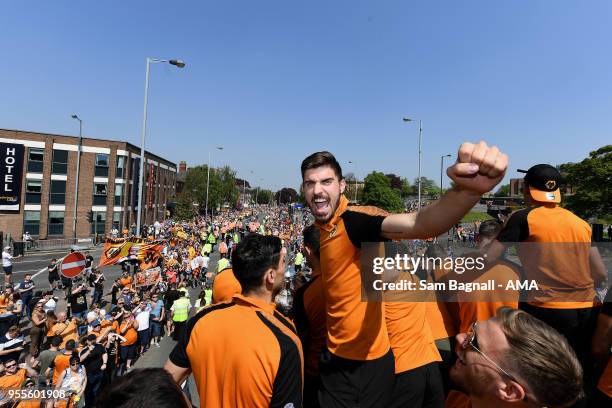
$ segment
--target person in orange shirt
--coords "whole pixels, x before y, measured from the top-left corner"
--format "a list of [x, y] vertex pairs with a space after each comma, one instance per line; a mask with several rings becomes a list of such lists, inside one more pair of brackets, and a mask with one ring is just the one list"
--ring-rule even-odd
[[[502, 307], [493, 318], [483, 321], [474, 322], [466, 333], [461, 333], [456, 337], [459, 348], [457, 360], [451, 371], [451, 380], [457, 388], [468, 396], [471, 408], [487, 408], [572, 407], [583, 397], [583, 371], [576, 355], [564, 337], [551, 327], [524, 311]], [[452, 394], [453, 401], [447, 401], [447, 408], [466, 406], [466, 400]]]
[[304, 159], [301, 166], [302, 186], [306, 201], [321, 232], [321, 273], [325, 293], [328, 337], [321, 366], [322, 391], [318, 394], [321, 406], [388, 406], [394, 383], [394, 362], [384, 318], [384, 308], [381, 302], [362, 302], [360, 267], [361, 243], [366, 242], [378, 242], [390, 239], [428, 238], [448, 231], [479, 201], [482, 194], [489, 191], [500, 182], [506, 171], [508, 158], [495, 147], [490, 147], [482, 141], [478, 144], [464, 143], [459, 149], [456, 163], [447, 169], [447, 173], [455, 185], [439, 200], [414, 213], [384, 216], [368, 214], [358, 207], [349, 207], [347, 198], [343, 196], [346, 185], [339, 163], [330, 152], [317, 152]]
[[481, 252], [485, 254], [488, 263], [492, 263], [500, 257], [507, 247], [515, 243], [521, 265], [522, 279], [527, 282], [536, 282], [538, 290], [524, 290], [520, 308], [549, 324], [567, 338], [585, 370], [585, 382], [589, 390], [594, 388], [595, 383], [590, 350], [590, 343], [596, 322], [599, 305], [595, 288], [605, 281], [607, 274], [597, 248], [591, 245], [592, 232], [589, 224], [568, 210], [560, 206], [562, 176], [556, 168], [547, 164], [538, 164], [527, 170], [517, 170], [525, 174], [524, 200], [528, 207], [512, 214], [495, 240]]
[[10, 389], [8, 388], [19, 389], [23, 384], [27, 377], [33, 377], [37, 376], [37, 372], [31, 368], [26, 364], [18, 364], [15, 359], [9, 359], [4, 364], [5, 374], [0, 377], [0, 390]]
[[205, 308], [190, 320], [164, 367], [179, 385], [189, 376], [193, 373], [200, 397], [201, 406], [246, 408], [259, 407], [302, 407], [303, 364], [301, 344], [292, 324], [276, 310], [273, 300], [284, 284], [286, 252], [278, 238], [252, 234], [245, 238], [233, 253], [232, 260], [235, 274], [243, 290], [242, 294], [233, 296], [232, 302], [222, 303]]
[[[507, 282], [513, 282], [519, 279], [519, 271], [517, 266], [502, 257], [492, 263], [487, 264], [485, 269], [470, 282], [485, 282], [492, 280], [503, 285], [504, 290], [494, 291], [478, 291], [470, 293], [462, 292], [458, 293], [459, 332], [466, 332], [474, 321], [483, 321], [495, 316], [498, 308], [505, 306], [516, 309], [519, 303], [519, 290], [505, 290]], [[486, 220], [480, 224], [478, 232], [478, 246], [483, 249], [491, 243], [502, 229], [502, 225], [496, 220]]]
[[303, 230], [303, 239], [304, 245], [302, 250], [308, 263], [312, 270], [311, 279], [297, 290], [294, 296], [293, 305], [295, 316], [295, 324], [304, 348], [305, 375], [304, 382], [304, 407], [318, 407], [318, 392], [320, 387], [319, 374], [319, 361], [325, 345], [327, 332], [326, 327], [325, 300], [320, 275], [320, 263], [319, 259], [320, 235], [317, 228], [312, 224]]
[[53, 369], [52, 384], [54, 386], [56, 386], [59, 377], [69, 365], [70, 358], [75, 355], [75, 351], [77, 345], [75, 340], [68, 340], [66, 343], [65, 348], [62, 354], [57, 355], [47, 370], [46, 377], [48, 378]]
[[136, 321], [129, 308], [126, 308], [123, 312], [123, 320], [120, 325], [118, 333], [127, 340], [120, 343], [121, 373], [122, 373], [124, 369], [127, 371], [131, 370], [132, 361], [135, 357], [137, 337], [138, 322]]
[[124, 288], [128, 287], [127, 288], [131, 289], [133, 281], [133, 278], [130, 276], [129, 275], [128, 271], [123, 271], [123, 275], [122, 276], [119, 280], [119, 282], [123, 289]]
[[51, 332], [51, 336], [62, 336], [62, 342], [59, 347], [60, 349], [65, 348], [66, 344], [69, 340], [74, 340], [75, 342], [78, 338], [77, 329], [77, 323], [73, 320], [68, 321], [66, 312], [57, 312], [57, 322], [53, 325], [51, 330], [47, 333], [48, 337]]
[[240, 294], [242, 290], [240, 283], [236, 278], [231, 267], [228, 267], [219, 272], [213, 280], [212, 295], [212, 303], [214, 304], [229, 301], [236, 294]]

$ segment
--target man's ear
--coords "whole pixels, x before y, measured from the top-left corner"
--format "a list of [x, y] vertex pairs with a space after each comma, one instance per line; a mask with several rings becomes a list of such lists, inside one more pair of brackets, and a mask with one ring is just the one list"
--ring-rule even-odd
[[509, 381], [499, 383], [496, 388], [495, 391], [496, 396], [501, 400], [507, 402], [518, 402], [524, 400], [526, 395], [526, 391], [521, 385], [514, 381], [508, 380]]
[[339, 185], [340, 183], [340, 191], [342, 195], [345, 191], [346, 187], [346, 182], [344, 178], [342, 180], [341, 178]]

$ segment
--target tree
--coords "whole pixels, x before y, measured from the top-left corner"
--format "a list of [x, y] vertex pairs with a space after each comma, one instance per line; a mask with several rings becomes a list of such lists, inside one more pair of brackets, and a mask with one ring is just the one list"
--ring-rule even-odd
[[408, 180], [407, 178], [401, 178], [401, 185], [400, 194], [402, 198], [405, 198], [411, 195], [412, 190]]
[[278, 203], [279, 199], [279, 194], [280, 196], [280, 203], [283, 204], [287, 204], [297, 202], [298, 196], [298, 194], [296, 190], [292, 188], [285, 187], [280, 190], [280, 191], [276, 193], [275, 198], [275, 199]]
[[[235, 177], [236, 172], [226, 165], [225, 167], [218, 169], [210, 168], [210, 178], [208, 188], [208, 209], [215, 208], [222, 206], [225, 203], [232, 205], [236, 204], [238, 197], [238, 190]], [[208, 169], [206, 165], [200, 165], [188, 169], [185, 179], [185, 184], [181, 196], [189, 199], [193, 203], [197, 203], [201, 210], [206, 207], [206, 191], [208, 175]]]
[[510, 185], [508, 184], [507, 184], [500, 186], [500, 187], [494, 195], [496, 197], [509, 197], [510, 195]]
[[178, 199], [174, 212], [173, 217], [177, 221], [186, 221], [192, 219], [195, 214], [193, 203], [184, 193]]
[[404, 207], [399, 192], [391, 187], [389, 179], [382, 172], [372, 172], [364, 179], [363, 202], [368, 205], [373, 205], [391, 212], [404, 212]]
[[260, 204], [269, 204], [272, 202], [274, 194], [273, 194], [271, 190], [263, 189], [258, 189], [260, 190], [256, 193], [257, 203]]
[[602, 147], [595, 151], [589, 153], [589, 157], [578, 163], [566, 163], [559, 166], [561, 172], [567, 185], [571, 186], [573, 194], [564, 196], [564, 206], [581, 217], [587, 219], [592, 217], [607, 218], [612, 216], [612, 145], [607, 145]]
[[[425, 196], [430, 195], [439, 195], [440, 190], [435, 181], [426, 177], [422, 176], [421, 179], [421, 194]], [[414, 180], [413, 190], [413, 194], [418, 194], [418, 177]]]

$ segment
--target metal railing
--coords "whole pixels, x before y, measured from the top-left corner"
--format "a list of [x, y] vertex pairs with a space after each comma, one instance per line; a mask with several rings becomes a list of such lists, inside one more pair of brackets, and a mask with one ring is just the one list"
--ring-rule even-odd
[[41, 250], [60, 249], [69, 248], [73, 246], [80, 246], [87, 247], [93, 245], [93, 238], [64, 238], [62, 239], [54, 239], [36, 240], [26, 243], [25, 248], [26, 251], [35, 250]]

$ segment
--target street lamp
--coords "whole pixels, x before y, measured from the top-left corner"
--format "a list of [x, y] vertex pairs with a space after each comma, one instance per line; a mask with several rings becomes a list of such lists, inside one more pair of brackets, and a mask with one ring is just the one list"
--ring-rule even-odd
[[75, 196], [74, 200], [73, 221], [73, 238], [76, 239], [77, 210], [78, 200], [79, 182], [80, 166], [80, 162], [82, 142], [82, 121], [76, 114], [72, 114], [71, 117], [72, 118], [79, 121], [79, 139], [77, 153], [76, 175], [75, 180]]
[[[354, 172], [353, 175], [355, 179], [355, 187], [354, 198], [354, 202], [357, 203], [357, 181], [356, 172]], [[348, 161], [349, 164], [354, 164], [354, 162], [352, 161]]]
[[[418, 155], [418, 208], [420, 211], [421, 207], [421, 186], [422, 182], [421, 177], [421, 157], [422, 149], [421, 151], [422, 137], [422, 122], [423, 121], [419, 120], [419, 132]], [[412, 120], [411, 118], [405, 117], [403, 119], [404, 122], [411, 122]]]
[[185, 63], [181, 60], [174, 59], [166, 60], [158, 59], [147, 57], [146, 62], [145, 90], [144, 97], [144, 108], [142, 130], [141, 140], [140, 169], [138, 189], [137, 227], [137, 234], [140, 235], [141, 218], [143, 203], [143, 199], [142, 195], [143, 189], [144, 172], [145, 150], [146, 127], [148, 98], [149, 76], [151, 63], [166, 63], [166, 62], [179, 68], [185, 68]]
[[[207, 174], [206, 195], [206, 200], [205, 219], [208, 215], [208, 207], [209, 187], [210, 170], [211, 164], [211, 151], [209, 150], [208, 164], [207, 167]], [[219, 146], [215, 148], [219, 150], [223, 150], [223, 147]]]
[[442, 196], [443, 192], [443, 166], [444, 158], [446, 157], [450, 158], [452, 156], [449, 154], [445, 155], [442, 155], [441, 158], [440, 178], [440, 197]]

